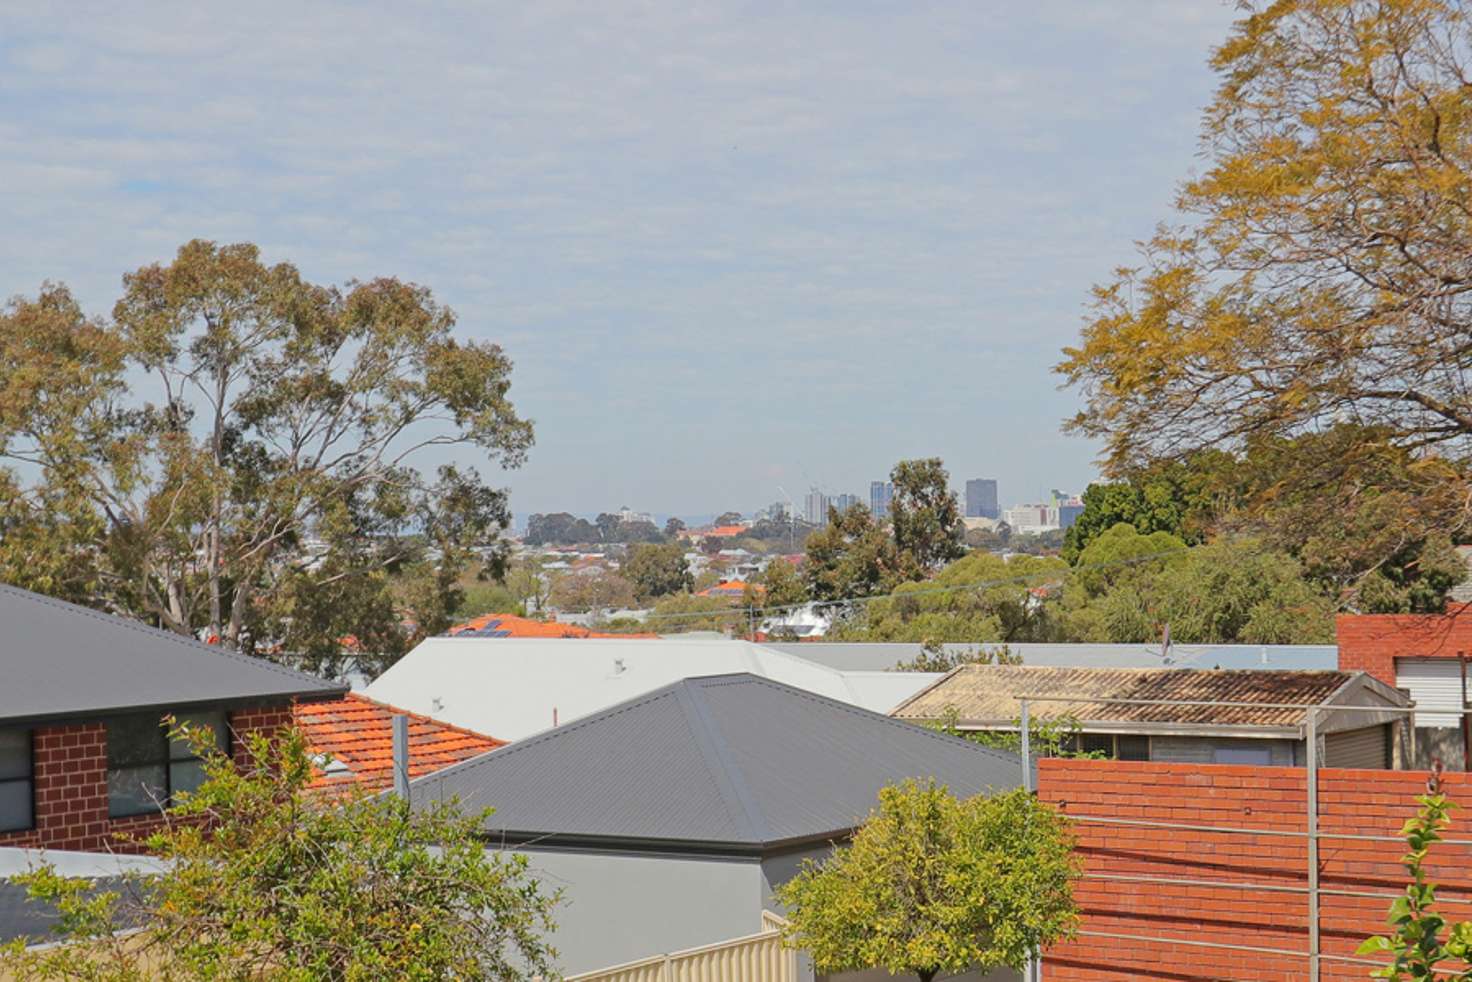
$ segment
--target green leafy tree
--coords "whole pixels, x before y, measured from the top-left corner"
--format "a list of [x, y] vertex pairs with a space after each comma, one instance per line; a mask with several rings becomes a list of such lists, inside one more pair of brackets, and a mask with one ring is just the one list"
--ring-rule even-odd
[[1119, 524], [1128, 524], [1144, 535], [1162, 531], [1190, 545], [1202, 543], [1217, 514], [1199, 476], [1203, 465], [1194, 461], [1194, 467], [1178, 464], [1165, 465], [1131, 475], [1127, 480], [1091, 484], [1082, 495], [1084, 510], [1065, 533], [1063, 557], [1071, 563], [1079, 562], [1081, 554], [1093, 540]]
[[1044, 947], [1071, 936], [1079, 920], [1071, 889], [1077, 874], [1069, 831], [1062, 815], [1023, 790], [957, 801], [944, 787], [910, 781], [880, 790], [879, 804], [847, 846], [838, 848], [824, 863], [808, 862], [800, 874], [776, 891], [789, 916], [786, 943], [811, 951], [817, 971], [828, 973], [877, 968], [931, 982], [939, 973], [1005, 967], [1017, 969]]
[[670, 517], [665, 524], [663, 530], [665, 536], [672, 539], [676, 538], [679, 534], [687, 529], [686, 523], [677, 517]]
[[1022, 659], [1005, 644], [988, 647], [976, 645], [954, 650], [947, 650], [944, 642], [928, 639], [922, 645], [921, 653], [914, 659], [896, 664], [891, 670], [896, 671], [931, 672], [948, 672], [962, 665], [970, 664], [997, 665], [1016, 665], [1022, 663]]
[[713, 521], [713, 525], [718, 527], [741, 524], [743, 520], [742, 513], [734, 511], [728, 511], [717, 516]]
[[1390, 934], [1368, 938], [1358, 949], [1358, 955], [1391, 955], [1391, 963], [1370, 973], [1372, 977], [1403, 982], [1437, 979], [1459, 982], [1472, 981], [1472, 968], [1463, 967], [1472, 959], [1472, 922], [1462, 921], [1450, 922], [1436, 910], [1437, 886], [1428, 876], [1426, 865], [1432, 847], [1444, 838], [1442, 834], [1449, 824], [1449, 812], [1455, 805], [1438, 791], [1418, 797], [1419, 814], [1405, 823], [1401, 834], [1406, 838], [1408, 851], [1401, 859], [1411, 879], [1403, 894], [1392, 902], [1389, 913]]
[[830, 508], [829, 524], [808, 536], [806, 558], [802, 566], [802, 575], [812, 599], [819, 601], [838, 601], [886, 592], [903, 579], [906, 570], [893, 540], [861, 503], [840, 512]]
[[[36, 298], [14, 300], [0, 312], [0, 459], [20, 466], [5, 478], [11, 521], [28, 513], [12, 503], [18, 494], [32, 503], [58, 503], [96, 571], [81, 578], [96, 603], [184, 634], [206, 633], [226, 645], [264, 652], [280, 648], [266, 627], [272, 598], [292, 591], [287, 581], [328, 565], [338, 579], [375, 576], [413, 560], [423, 516], [440, 513], [437, 486], [409, 466], [419, 450], [448, 447], [511, 467], [521, 463], [533, 434], [508, 401], [511, 364], [498, 346], [454, 339], [455, 316], [424, 288], [385, 277], [338, 288], [309, 283], [290, 264], [265, 265], [253, 244], [219, 245], [197, 240], [182, 246], [171, 263], [146, 266], [127, 275], [110, 323], [86, 316], [63, 286], [46, 286]], [[455, 541], [455, 550], [485, 542], [507, 519], [503, 492], [481, 488], [472, 498], [481, 513], [469, 525], [479, 542]], [[312, 625], [299, 616], [292, 621], [298, 637], [337, 638], [345, 626], [333, 617]], [[480, 486], [473, 469], [458, 469], [458, 482]], [[35, 541], [34, 526], [19, 535]]]
[[[488, 851], [479, 834], [485, 815], [464, 815], [453, 804], [431, 803], [412, 813], [400, 799], [350, 791], [327, 798], [308, 792], [315, 764], [300, 734], [291, 732], [272, 740], [257, 732], [245, 736], [251, 765], [243, 770], [218, 752], [208, 753], [205, 783], [167, 812], [164, 827], [147, 838], [147, 847], [161, 859], [160, 874], [128, 876], [121, 889], [96, 891], [90, 881], [65, 879], [48, 865], [17, 878], [35, 897], [60, 909], [57, 938], [70, 944], [29, 950], [22, 939], [0, 949], [0, 967], [24, 978], [132, 982], [145, 979], [298, 980], [442, 979], [529, 980], [553, 974], [555, 953], [546, 942], [557, 897], [532, 877], [525, 858]], [[187, 736], [202, 753], [213, 745], [205, 732]]]
[[761, 599], [761, 605], [780, 608], [791, 607], [806, 603], [809, 598], [808, 589], [796, 566], [782, 558], [773, 558], [768, 564], [763, 572], [759, 582], [763, 588]]
[[898, 584], [890, 594], [872, 600], [833, 626], [828, 633], [834, 640], [968, 643], [1053, 641], [1062, 639], [1058, 598], [1067, 576], [1068, 566], [1058, 558], [1017, 556], [1008, 561], [987, 552], [973, 552], [948, 566], [928, 582]]
[[920, 573], [906, 578], [915, 578], [965, 554], [964, 527], [956, 494], [949, 487], [949, 477], [939, 457], [901, 461], [892, 469], [890, 477], [894, 487], [889, 514], [895, 545], [902, 558]]
[[528, 518], [528, 527], [524, 540], [527, 545], [570, 545], [596, 543], [602, 541], [601, 529], [591, 523], [565, 512], [545, 514], [533, 513]]
[[621, 566], [621, 574], [633, 583], [641, 600], [648, 600], [690, 590], [693, 582], [683, 544], [677, 542], [665, 544], [638, 544], [633, 547], [628, 558]]

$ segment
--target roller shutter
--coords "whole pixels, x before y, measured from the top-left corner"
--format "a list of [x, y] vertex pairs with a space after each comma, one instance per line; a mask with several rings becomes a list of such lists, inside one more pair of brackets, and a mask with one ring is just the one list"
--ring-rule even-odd
[[1329, 734], [1325, 738], [1325, 767], [1336, 768], [1384, 769], [1389, 766], [1389, 725], [1379, 725]]
[[1424, 728], [1460, 728], [1463, 692], [1462, 663], [1458, 658], [1439, 659], [1396, 659], [1397, 687], [1408, 690], [1415, 703], [1416, 726]]

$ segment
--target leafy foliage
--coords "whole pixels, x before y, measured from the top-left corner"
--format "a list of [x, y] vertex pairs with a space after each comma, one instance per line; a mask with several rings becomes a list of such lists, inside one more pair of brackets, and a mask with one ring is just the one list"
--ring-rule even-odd
[[879, 804], [848, 846], [839, 848], [822, 864], [807, 863], [800, 874], [777, 891], [790, 919], [787, 942], [811, 951], [818, 971], [827, 973], [874, 968], [913, 974], [927, 982], [940, 972], [1006, 966], [1016, 969], [1044, 946], [1071, 935], [1078, 919], [1071, 888], [1076, 874], [1071, 839], [1063, 816], [1022, 790], [958, 801], [943, 787], [910, 781], [880, 791]]
[[1390, 964], [1371, 973], [1373, 977], [1398, 981], [1440, 979], [1461, 982], [1472, 980], [1472, 968], [1449, 968], [1445, 962], [1464, 963], [1472, 959], [1472, 921], [1449, 922], [1435, 910], [1437, 885], [1429, 880], [1425, 867], [1431, 848], [1443, 838], [1442, 833], [1449, 823], [1449, 812], [1455, 806], [1444, 794], [1437, 792], [1417, 797], [1420, 808], [1417, 816], [1406, 822], [1401, 833], [1407, 840], [1408, 851], [1401, 860], [1411, 878], [1404, 894], [1392, 901], [1389, 916], [1392, 934], [1368, 938], [1357, 950], [1360, 955], [1391, 954]]
[[[1222, 82], [1202, 121], [1207, 170], [1178, 194], [1181, 227], [1162, 227], [1143, 251], [1141, 261], [1098, 288], [1079, 345], [1066, 349], [1058, 369], [1087, 399], [1070, 429], [1105, 440], [1115, 476], [1212, 447], [1259, 454], [1276, 477], [1249, 483], [1254, 505], [1282, 502], [1285, 540], [1314, 575], [1367, 595], [1342, 599], [1349, 607], [1421, 609], [1427, 597], [1383, 567], [1414, 573], [1422, 544], [1466, 527], [1472, 414], [1467, 395], [1472, 350], [1465, 342], [1472, 311], [1472, 114], [1467, 110], [1466, 55], [1472, 36], [1468, 5], [1454, 0], [1297, 0], [1253, 5], [1212, 59]], [[1164, 527], [1104, 508], [1100, 525], [1120, 519], [1187, 537], [1191, 529]], [[1269, 459], [1296, 441], [1292, 455]]]
[[[447, 446], [511, 467], [521, 463], [533, 434], [508, 401], [511, 364], [498, 346], [454, 339], [455, 316], [424, 288], [385, 277], [338, 288], [308, 283], [290, 264], [265, 265], [253, 244], [220, 245], [198, 240], [183, 245], [172, 263], [148, 265], [127, 275], [110, 323], [86, 316], [64, 287], [47, 285], [36, 297], [15, 299], [0, 312], [0, 457], [19, 466], [0, 479], [0, 510], [9, 524], [2, 575], [191, 634], [200, 633], [260, 654], [282, 650], [281, 626], [290, 624], [292, 648], [321, 653], [346, 634], [377, 637], [391, 658], [415, 640], [402, 631], [382, 574], [418, 577], [437, 608], [411, 614], [434, 622], [453, 601], [454, 567], [494, 539], [509, 520], [504, 493], [484, 486], [470, 467], [447, 468], [431, 481], [408, 465], [418, 450]], [[301, 598], [318, 587], [343, 594], [345, 605], [304, 605]], [[48, 538], [57, 531], [71, 558], [63, 564]], [[490, 547], [480, 560], [499, 564], [504, 553]]]
[[973, 664], [994, 665], [1014, 665], [1023, 663], [1021, 657], [1015, 654], [1004, 644], [987, 648], [976, 646], [948, 652], [943, 642], [930, 639], [923, 643], [921, 653], [913, 660], [896, 664], [891, 671], [933, 672], [948, 672], [962, 665]]
[[639, 598], [647, 600], [690, 590], [693, 583], [683, 545], [677, 541], [663, 545], [643, 544], [635, 545], [621, 566], [620, 573], [634, 584]]
[[896, 548], [905, 563], [921, 573], [934, 569], [965, 554], [964, 527], [956, 494], [950, 490], [948, 474], [939, 458], [900, 461], [892, 470], [890, 479], [894, 487], [889, 513]]
[[[327, 799], [307, 794], [314, 764], [298, 732], [271, 740], [259, 733], [246, 735], [251, 766], [243, 771], [217, 752], [206, 758], [207, 781], [167, 814], [167, 824], [146, 841], [163, 862], [161, 874], [130, 877], [122, 890], [95, 891], [87, 881], [67, 880], [47, 865], [20, 878], [34, 896], [54, 904], [62, 913], [57, 933], [72, 944], [28, 951], [20, 940], [1, 950], [0, 965], [25, 978], [129, 982], [136, 979], [368, 980], [381, 978], [527, 980], [552, 973], [555, 953], [544, 941], [558, 896], [544, 892], [520, 855], [508, 858], [487, 850], [477, 835], [485, 816], [463, 815], [453, 805], [433, 804], [412, 813], [401, 800], [350, 792]], [[196, 750], [208, 751], [209, 736], [194, 733]], [[120, 924], [140, 927], [137, 935], [119, 933]]]
[[838, 601], [886, 592], [901, 580], [903, 572], [900, 556], [894, 542], [884, 528], [875, 522], [869, 510], [860, 503], [841, 512], [831, 509], [829, 524], [808, 537], [806, 558], [801, 571], [811, 597], [818, 601]]
[[550, 603], [559, 610], [571, 612], [606, 611], [637, 606], [638, 590], [634, 583], [619, 573], [609, 570], [593, 570], [563, 574], [556, 578], [551, 587], [549, 597]]

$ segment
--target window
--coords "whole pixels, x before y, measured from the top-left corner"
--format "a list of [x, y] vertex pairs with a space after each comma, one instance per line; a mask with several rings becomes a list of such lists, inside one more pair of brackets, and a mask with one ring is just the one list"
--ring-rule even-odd
[[1215, 747], [1213, 753], [1213, 762], [1221, 764], [1244, 764], [1262, 766], [1271, 766], [1271, 750], [1265, 747], [1261, 748], [1239, 747]]
[[1150, 741], [1148, 736], [1120, 734], [1117, 738], [1117, 759], [1124, 761], [1148, 761], [1150, 757]]
[[[146, 714], [115, 719], [108, 724], [108, 785], [110, 818], [153, 813], [170, 804], [174, 794], [195, 790], [203, 780], [202, 761], [185, 741], [170, 738], [167, 727], [158, 716]], [[219, 711], [178, 716], [178, 724], [207, 728], [215, 735], [220, 752], [230, 752], [225, 712]]]
[[1098, 754], [1111, 759], [1114, 755], [1114, 736], [1109, 734], [1082, 733], [1080, 737], [1080, 751], [1085, 754]]
[[13, 831], [29, 829], [33, 824], [33, 761], [31, 731], [26, 729], [0, 729], [0, 831]]

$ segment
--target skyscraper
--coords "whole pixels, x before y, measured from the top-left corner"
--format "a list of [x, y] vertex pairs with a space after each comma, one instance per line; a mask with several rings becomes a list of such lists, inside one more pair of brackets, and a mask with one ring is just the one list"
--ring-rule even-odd
[[884, 481], [872, 481], [870, 487], [870, 510], [875, 520], [881, 520], [887, 518], [893, 493], [893, 483]]
[[831, 499], [831, 504], [838, 512], [842, 513], [854, 505], [858, 504], [860, 500], [858, 496], [850, 494], [840, 494]]
[[982, 517], [997, 520], [1001, 515], [998, 496], [998, 485], [996, 479], [976, 479], [967, 480], [965, 487], [965, 517]]
[[814, 486], [805, 497], [804, 518], [809, 525], [820, 527], [826, 526], [828, 519], [828, 511], [830, 503], [829, 497]]

